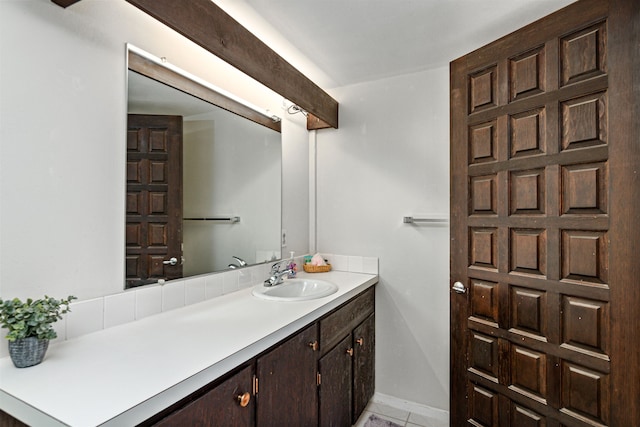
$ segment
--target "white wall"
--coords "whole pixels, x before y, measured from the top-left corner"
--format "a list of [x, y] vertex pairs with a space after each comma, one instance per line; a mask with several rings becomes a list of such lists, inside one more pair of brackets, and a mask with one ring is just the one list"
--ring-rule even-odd
[[449, 291], [448, 287], [449, 255], [449, 227], [402, 224], [403, 216], [438, 213], [448, 215], [449, 208], [449, 69], [445, 67], [430, 71], [336, 89], [332, 92], [340, 101], [340, 130], [319, 130], [317, 138], [317, 223], [318, 247], [321, 252], [378, 256], [380, 280], [377, 290], [377, 313], [376, 392], [440, 409], [447, 409], [449, 396]]
[[[1, 0], [0, 5], [0, 297], [5, 298], [50, 295], [58, 298], [71, 294], [86, 299], [122, 292], [124, 282], [124, 221], [126, 89], [125, 43], [131, 43], [176, 65], [283, 117], [283, 147], [307, 145], [307, 134], [299, 131], [301, 118], [283, 115], [282, 98], [180, 36], [124, 1], [116, 0], [84, 0], [67, 9], [60, 8], [48, 0]], [[302, 253], [308, 249], [308, 204], [306, 193], [301, 200], [285, 197], [283, 208], [287, 230], [306, 230], [289, 242], [290, 249]], [[284, 161], [285, 179], [294, 181], [297, 192], [305, 190], [296, 183], [307, 182], [307, 149], [296, 149], [286, 155]]]

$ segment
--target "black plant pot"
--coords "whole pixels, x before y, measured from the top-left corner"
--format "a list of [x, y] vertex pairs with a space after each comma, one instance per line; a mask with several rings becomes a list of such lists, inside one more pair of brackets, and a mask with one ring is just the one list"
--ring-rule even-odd
[[49, 345], [49, 340], [45, 339], [39, 339], [35, 337], [30, 337], [8, 342], [9, 348], [9, 353], [14, 364], [18, 368], [23, 368], [36, 365], [42, 362]]

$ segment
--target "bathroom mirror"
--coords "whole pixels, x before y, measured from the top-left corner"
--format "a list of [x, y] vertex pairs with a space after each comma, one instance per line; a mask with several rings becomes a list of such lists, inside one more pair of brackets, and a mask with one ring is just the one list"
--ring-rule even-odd
[[255, 110], [248, 104], [207, 84], [190, 74], [129, 46], [128, 51], [128, 102], [125, 284], [126, 288], [167, 280], [203, 274], [280, 259], [282, 150], [279, 118]]

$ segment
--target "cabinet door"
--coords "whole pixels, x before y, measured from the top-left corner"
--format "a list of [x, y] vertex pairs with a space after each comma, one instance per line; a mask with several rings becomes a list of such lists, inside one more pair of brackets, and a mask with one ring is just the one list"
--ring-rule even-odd
[[375, 380], [375, 314], [371, 314], [368, 318], [359, 325], [353, 332], [354, 359], [353, 360], [353, 417], [352, 421], [354, 424], [363, 411], [374, 392]]
[[337, 427], [348, 426], [352, 424], [351, 409], [352, 393], [351, 389], [352, 385], [352, 356], [353, 352], [352, 341], [352, 335], [350, 334], [341, 341], [330, 351], [323, 356], [319, 362], [319, 370], [321, 377], [321, 383], [319, 387], [320, 427]]
[[237, 373], [221, 384], [186, 406], [158, 422], [156, 426], [168, 427], [172, 426], [181, 427], [185, 426], [196, 427], [214, 426], [237, 427], [253, 426], [255, 422], [255, 402], [251, 394], [253, 381], [253, 366], [248, 366]]
[[316, 350], [318, 335], [316, 323], [258, 359], [256, 365], [258, 380], [257, 407], [257, 425], [261, 427], [272, 426], [276, 427], [291, 426], [316, 426], [318, 421], [318, 401], [316, 380], [317, 366], [317, 354]]

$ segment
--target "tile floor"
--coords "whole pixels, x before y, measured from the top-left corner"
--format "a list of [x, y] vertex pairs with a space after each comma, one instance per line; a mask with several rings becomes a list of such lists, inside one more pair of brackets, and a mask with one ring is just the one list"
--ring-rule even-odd
[[449, 427], [449, 423], [440, 419], [430, 417], [420, 414], [410, 412], [406, 410], [397, 408], [380, 403], [374, 402], [370, 402], [354, 427], [363, 427], [371, 414], [376, 414], [377, 417], [391, 421], [403, 427]]

